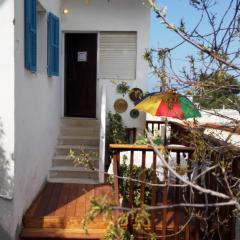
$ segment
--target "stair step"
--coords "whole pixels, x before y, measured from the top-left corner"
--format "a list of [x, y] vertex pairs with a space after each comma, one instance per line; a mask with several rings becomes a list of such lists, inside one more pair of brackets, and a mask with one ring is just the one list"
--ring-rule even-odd
[[88, 229], [90, 230], [87, 235], [85, 231], [85, 230], [80, 228], [78, 229], [70, 229], [50, 228], [24, 228], [21, 234], [21, 238], [24, 239], [32, 239], [43, 238], [50, 239], [48, 238], [55, 239], [62, 239], [64, 236], [64, 239], [102, 239], [106, 233], [106, 229]]
[[89, 169], [81, 167], [67, 167], [65, 166], [61, 167], [57, 166], [59, 167], [52, 167], [49, 172], [50, 179], [51, 178], [76, 178], [93, 179], [97, 179], [98, 177], [98, 173], [97, 171], [93, 171]]
[[78, 166], [74, 166], [74, 162], [66, 158], [70, 154], [70, 150], [74, 150], [76, 157], [83, 151], [87, 153], [92, 152], [93, 154], [90, 159], [93, 163], [94, 167], [98, 168], [99, 164], [98, 154], [99, 152], [99, 141], [100, 125], [100, 121], [96, 119], [64, 117], [61, 121], [60, 134], [58, 138], [58, 144], [56, 147], [55, 155], [52, 160], [52, 167], [49, 172], [49, 181], [54, 182], [84, 183], [84, 181], [87, 183], [93, 181], [94, 185], [98, 179], [98, 172], [82, 167]]
[[99, 136], [93, 136], [89, 135], [91, 136], [59, 136], [58, 141], [59, 145], [83, 145], [98, 146], [99, 144]]
[[[73, 161], [68, 159], [67, 160], [67, 155], [58, 155], [53, 157], [52, 162], [53, 167], [58, 166], [72, 166], [73, 168], [74, 164]], [[95, 167], [98, 167], [99, 161], [100, 160], [96, 157], [94, 157], [90, 159]]]
[[56, 155], [69, 155], [70, 150], [73, 150], [74, 151], [76, 155], [80, 153], [83, 149], [85, 152], [89, 152], [90, 151], [96, 153], [97, 155], [99, 151], [99, 147], [97, 146], [91, 146], [87, 145], [83, 146], [79, 145], [58, 145], [56, 148]]
[[83, 167], [66, 166], [65, 166], [55, 166], [51, 168], [50, 171], [67, 171], [80, 172], [78, 171], [83, 172], [92, 172], [90, 173], [94, 172], [93, 170]]
[[74, 126], [91, 127], [95, 127], [93, 126], [99, 127], [100, 123], [100, 121], [96, 119], [88, 118], [76, 118], [66, 117], [64, 118], [63, 118], [61, 122], [62, 124], [62, 126]]
[[84, 184], [99, 184], [98, 179], [94, 179], [78, 178], [61, 178], [57, 177], [53, 178], [48, 177], [48, 182], [55, 183], [67, 183]]
[[100, 133], [99, 127], [95, 126], [96, 127], [78, 127], [66, 126], [62, 126], [60, 129], [60, 135], [78, 136], [86, 135], [95, 137], [99, 137], [99, 133]]

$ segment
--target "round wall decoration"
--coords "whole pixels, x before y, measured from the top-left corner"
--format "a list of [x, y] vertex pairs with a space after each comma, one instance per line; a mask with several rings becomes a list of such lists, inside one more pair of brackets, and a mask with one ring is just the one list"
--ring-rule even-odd
[[117, 99], [114, 103], [114, 108], [116, 112], [121, 113], [122, 113], [126, 111], [128, 107], [128, 103], [123, 99]]
[[143, 91], [139, 88], [132, 88], [129, 93], [129, 98], [133, 101], [135, 102], [136, 101], [140, 99], [143, 95]]
[[136, 109], [132, 109], [130, 112], [130, 114], [131, 118], [135, 119], [139, 117], [139, 111]]

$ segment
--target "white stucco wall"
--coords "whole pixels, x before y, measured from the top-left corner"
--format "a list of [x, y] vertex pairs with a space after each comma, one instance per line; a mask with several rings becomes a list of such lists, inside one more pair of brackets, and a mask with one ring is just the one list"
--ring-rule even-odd
[[[91, 0], [88, 5], [86, 0], [62, 0], [62, 10], [65, 8], [69, 10], [68, 15], [62, 15], [62, 30], [66, 32], [89, 32], [112, 31], [137, 31], [137, 63], [136, 80], [127, 81], [131, 87], [139, 87], [145, 91], [147, 90], [147, 64], [143, 58], [144, 51], [149, 45], [150, 12], [150, 10], [147, 4], [143, 5], [144, 1], [134, 0], [113, 0], [109, 1], [103, 0]], [[113, 104], [115, 100], [122, 97], [121, 95], [116, 93], [116, 85], [112, 84], [110, 80], [98, 79], [98, 93], [100, 93], [101, 86], [104, 85], [107, 87], [107, 111], [114, 111]], [[133, 106], [132, 102], [126, 95], [124, 100], [127, 100], [129, 106], [126, 112], [122, 114], [125, 124], [129, 127], [137, 127], [140, 129], [144, 129], [145, 119], [145, 115], [141, 114], [139, 118], [134, 120], [128, 115]], [[98, 96], [97, 107], [97, 115], [100, 116], [100, 96]], [[64, 82], [62, 78], [62, 83]]]
[[4, 199], [5, 197], [12, 198], [12, 185], [8, 183], [13, 181], [13, 175], [14, 165], [13, 161], [14, 149], [14, 26], [13, 22], [14, 16], [14, 0], [0, 0], [0, 17], [1, 27], [0, 50], [0, 72], [1, 76], [0, 85], [0, 132], [3, 131], [3, 134], [0, 133], [0, 239], [6, 238], [6, 232], [11, 232], [12, 216], [12, 209], [13, 201]]
[[60, 116], [60, 84], [59, 77], [47, 77], [47, 12], [50, 11], [59, 16], [60, 5], [58, 0], [51, 1], [43, 0], [38, 0], [46, 10], [46, 14], [38, 14], [37, 25], [38, 46], [37, 51], [37, 73], [32, 73], [24, 68], [24, 0], [15, 1], [15, 130], [15, 157], [16, 161], [15, 170], [14, 212], [14, 227], [21, 223], [23, 214], [35, 197], [47, 176], [56, 144], [56, 140], [59, 128]]

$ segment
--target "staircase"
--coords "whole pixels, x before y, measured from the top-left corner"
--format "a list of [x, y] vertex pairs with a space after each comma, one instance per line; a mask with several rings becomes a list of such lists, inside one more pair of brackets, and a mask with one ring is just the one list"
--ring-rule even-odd
[[55, 183], [70, 183], [93, 184], [97, 184], [99, 176], [97, 172], [89, 169], [85, 167], [75, 166], [72, 160], [67, 159], [68, 154], [69, 156], [70, 149], [74, 151], [77, 157], [81, 150], [84, 150], [84, 152], [92, 152], [91, 160], [95, 168], [98, 169], [99, 163], [99, 157], [98, 159], [99, 151], [99, 121], [95, 119], [68, 118], [63, 118], [61, 124], [60, 130], [60, 134], [58, 138], [58, 143], [56, 147], [55, 154], [52, 160], [52, 166], [49, 172], [49, 176], [48, 181]]

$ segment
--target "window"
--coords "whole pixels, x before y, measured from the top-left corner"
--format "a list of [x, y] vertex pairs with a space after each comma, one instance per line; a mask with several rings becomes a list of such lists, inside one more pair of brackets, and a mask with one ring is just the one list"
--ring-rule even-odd
[[25, 24], [25, 30], [24, 32], [25, 36], [25, 40], [24, 42], [25, 46], [24, 50], [25, 60], [25, 68], [33, 72], [36, 72], [37, 68], [37, 19], [36, 21], [37, 4], [36, 0], [25, 0], [24, 4], [25, 12], [25, 21], [24, 26]]
[[59, 76], [59, 18], [53, 14], [49, 12], [48, 17], [48, 47], [47, 51], [48, 51], [47, 55], [48, 69], [48, 75], [51, 76]]
[[104, 79], [130, 80], [134, 80], [136, 77], [136, 63], [137, 41], [137, 36], [136, 32], [100, 32], [100, 55], [99, 76], [97, 77]]

